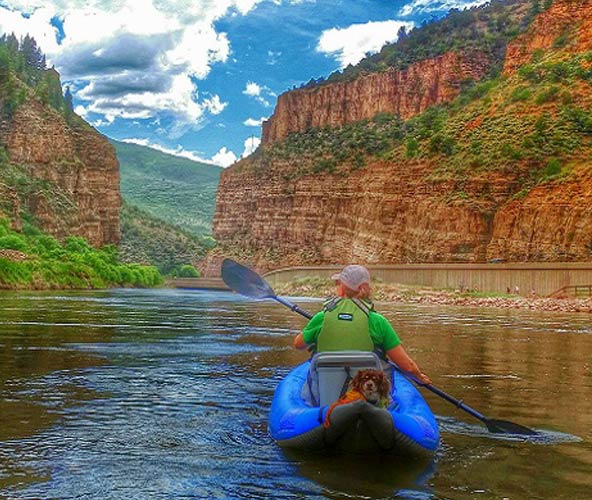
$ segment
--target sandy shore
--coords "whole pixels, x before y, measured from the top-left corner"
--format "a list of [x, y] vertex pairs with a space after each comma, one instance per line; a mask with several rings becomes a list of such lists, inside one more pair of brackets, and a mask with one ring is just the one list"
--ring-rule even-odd
[[[592, 298], [553, 298], [532, 296], [526, 297], [515, 295], [490, 295], [472, 292], [448, 291], [377, 284], [372, 284], [374, 302], [381, 302], [429, 304], [428, 305], [444, 305], [471, 307], [509, 309], [523, 309], [539, 311], [552, 311], [573, 313], [577, 312], [586, 313], [592, 313]], [[275, 290], [278, 295], [285, 295], [319, 297], [330, 297], [334, 292], [334, 288], [328, 284], [309, 281], [295, 282], [279, 287]]]

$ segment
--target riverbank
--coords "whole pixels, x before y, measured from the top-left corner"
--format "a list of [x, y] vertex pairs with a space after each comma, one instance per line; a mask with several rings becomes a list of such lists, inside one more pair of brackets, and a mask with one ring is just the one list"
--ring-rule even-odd
[[[508, 309], [525, 309], [539, 311], [575, 312], [592, 313], [592, 298], [558, 298], [540, 297], [533, 295], [527, 297], [513, 294], [487, 294], [482, 292], [453, 290], [440, 290], [422, 287], [398, 286], [372, 282], [373, 300], [377, 302], [400, 303], [412, 303], [432, 305], [444, 305], [470, 307]], [[275, 288], [277, 295], [285, 295], [315, 297], [328, 297], [334, 294], [334, 288], [332, 282], [316, 278], [295, 281]]]

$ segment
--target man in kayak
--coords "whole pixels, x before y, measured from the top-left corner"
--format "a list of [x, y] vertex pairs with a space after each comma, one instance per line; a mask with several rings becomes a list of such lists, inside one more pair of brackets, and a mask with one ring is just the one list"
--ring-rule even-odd
[[383, 353], [401, 369], [411, 374], [422, 383], [431, 384], [429, 377], [422, 372], [414, 361], [405, 351], [397, 334], [387, 319], [382, 315], [374, 311], [370, 298], [370, 274], [365, 267], [357, 265], [348, 265], [339, 273], [332, 276], [337, 285], [337, 297], [328, 301], [320, 312], [316, 314], [294, 340], [294, 348], [305, 349], [314, 344], [315, 352], [350, 350], [375, 351]]

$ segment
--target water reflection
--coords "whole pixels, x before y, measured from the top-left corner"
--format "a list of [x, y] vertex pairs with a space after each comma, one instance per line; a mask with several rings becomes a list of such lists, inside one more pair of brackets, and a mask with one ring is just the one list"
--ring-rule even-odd
[[[308, 355], [291, 349], [292, 337], [303, 327], [304, 319], [271, 302], [253, 302], [230, 294], [164, 290], [119, 290], [103, 292], [0, 293], [0, 497], [15, 498], [163, 499], [178, 498], [365, 498], [496, 499], [529, 500], [533, 498], [589, 500], [592, 486], [592, 367], [592, 334], [589, 316], [396, 305], [378, 305], [398, 330], [407, 348], [428, 372], [436, 385], [492, 418], [502, 418], [544, 431], [544, 439], [533, 441], [502, 439], [489, 433], [481, 423], [431, 393], [424, 394], [442, 424], [442, 444], [434, 462], [402, 464], [395, 459], [285, 454], [267, 435], [267, 415], [277, 382]], [[317, 311], [321, 302], [297, 300], [306, 310]]]
[[284, 454], [289, 461], [297, 467], [298, 473], [321, 486], [324, 498], [351, 498], [367, 499], [398, 498], [431, 499], [435, 495], [428, 483], [437, 471], [436, 459], [412, 460], [403, 461], [399, 458], [391, 456], [364, 457], [322, 453], [308, 453], [286, 450]]

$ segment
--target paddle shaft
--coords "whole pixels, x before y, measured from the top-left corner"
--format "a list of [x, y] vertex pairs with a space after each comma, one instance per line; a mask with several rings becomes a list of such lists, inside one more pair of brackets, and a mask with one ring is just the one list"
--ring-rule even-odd
[[431, 384], [422, 383], [412, 375], [402, 370], [395, 364], [391, 362], [394, 367], [408, 378], [418, 385], [425, 388], [441, 397], [447, 401], [453, 404], [458, 408], [462, 409], [476, 418], [484, 422], [490, 420], [482, 414], [467, 405], [461, 400], [457, 399]]
[[310, 319], [314, 316], [310, 313], [302, 309], [298, 306], [283, 298], [274, 295], [274, 296], [269, 297], [271, 298], [291, 309], [293, 311], [303, 316], [308, 319]]

